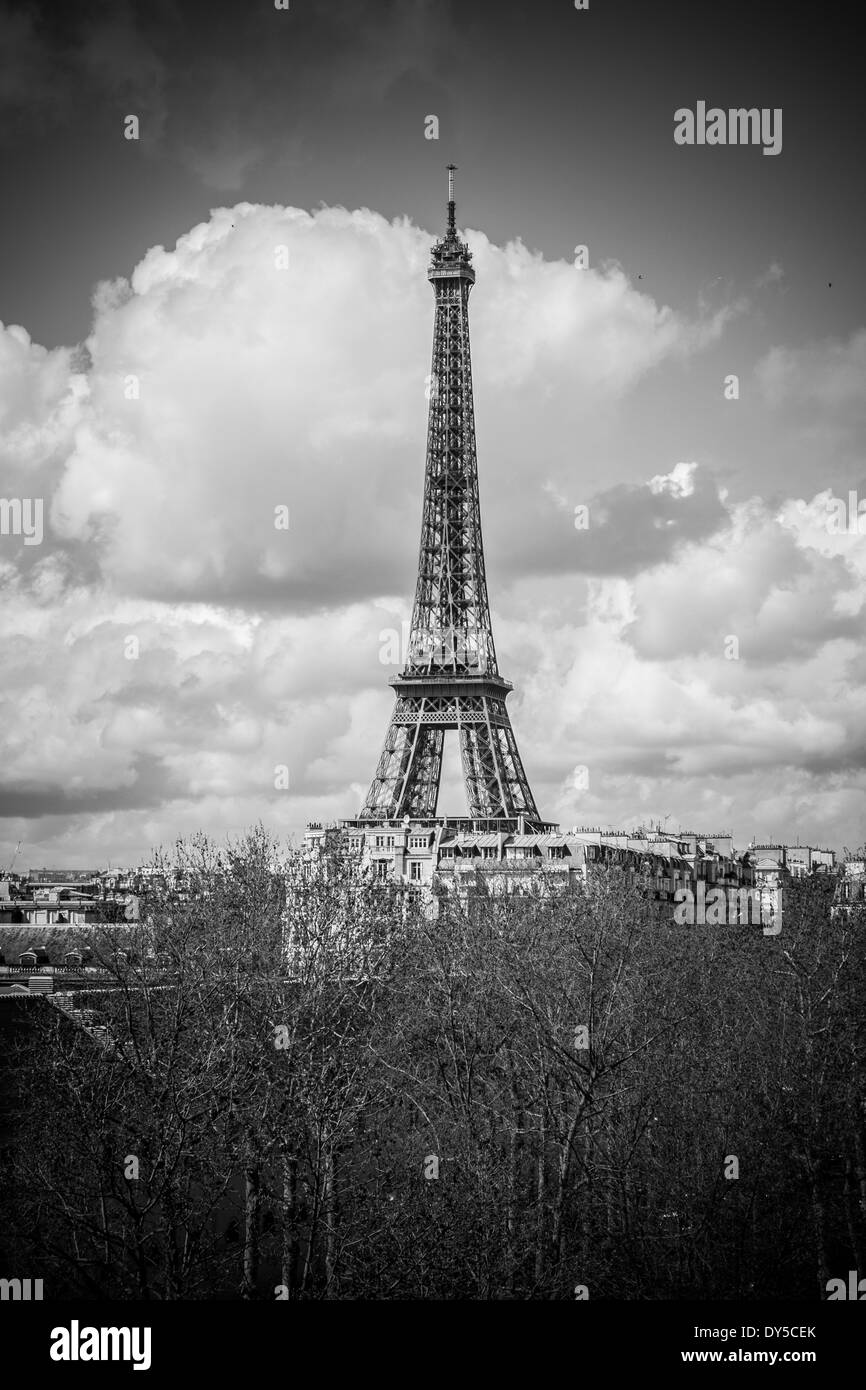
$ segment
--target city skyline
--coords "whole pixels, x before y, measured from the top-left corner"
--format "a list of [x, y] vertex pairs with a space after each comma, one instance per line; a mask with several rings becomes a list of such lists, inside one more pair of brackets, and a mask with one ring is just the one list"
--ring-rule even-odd
[[[2, 87], [6, 183], [21, 190], [0, 299], [0, 497], [44, 502], [43, 536], [0, 535], [5, 665], [0, 855], [26, 865], [129, 864], [199, 828], [221, 838], [259, 821], [300, 839], [305, 824], [358, 814], [382, 742], [411, 613], [421, 507], [430, 359], [429, 249], [440, 233], [444, 165], [459, 165], [458, 222], [479, 276], [471, 310], [481, 509], [493, 624], [528, 779], [546, 816], [563, 824], [635, 826], [655, 819], [750, 840], [854, 847], [864, 841], [866, 525], [863, 278], [853, 177], [861, 122], [835, 17], [806, 32], [793, 19], [782, 51], [767, 17], [741, 63], [733, 25], [703, 57], [706, 22], [670, 6], [667, 27], [636, 6], [615, 79], [593, 63], [594, 44], [611, 45], [612, 7], [546, 5], [527, 15], [423, 4], [353, 6], [234, 16], [203, 45], [174, 7], [101, 9], [61, 24], [12, 5], [2, 15], [7, 53], [32, 80]], [[676, 111], [701, 104], [785, 111], [781, 149], [688, 147], [675, 142]], [[454, 740], [447, 749], [439, 812], [465, 814]], [[835, 105], [804, 74], [811, 54], [835, 55]], [[73, 179], [90, 188], [82, 162], [104, 148], [97, 197], [74, 200]], [[517, 81], [527, 43], [547, 53], [547, 70]], [[261, 60], [234, 82], [233, 46]], [[139, 140], [123, 138], [128, 113], [139, 113]]]

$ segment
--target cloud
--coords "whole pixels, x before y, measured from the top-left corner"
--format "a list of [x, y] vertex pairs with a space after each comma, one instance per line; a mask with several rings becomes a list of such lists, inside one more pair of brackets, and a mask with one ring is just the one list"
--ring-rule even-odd
[[861, 425], [866, 417], [863, 385], [866, 378], [866, 328], [854, 332], [848, 341], [830, 340], [797, 349], [774, 347], [763, 357], [756, 370], [758, 383], [768, 403], [773, 406], [794, 401], [807, 408], [816, 404], [828, 410], [849, 409]]
[[768, 266], [768, 269], [755, 279], [755, 288], [764, 288], [769, 285], [780, 283], [785, 277], [785, 273], [782, 266], [778, 262], [774, 261]]
[[[0, 443], [5, 495], [44, 496], [49, 529], [42, 547], [0, 538], [5, 719], [0, 738], [0, 802], [12, 843], [23, 837], [38, 858], [137, 857], [186, 829], [238, 830], [261, 815], [278, 829], [356, 811], [372, 775], [392, 704], [383, 634], [409, 619], [420, 521], [432, 299], [425, 277], [431, 234], [365, 209], [304, 210], [243, 204], [216, 210], [169, 249], [153, 247], [129, 275], [97, 287], [92, 331], [83, 350], [44, 350], [19, 327], [0, 328]], [[823, 492], [795, 498], [730, 497], [717, 459], [651, 460], [638, 429], [618, 465], [598, 465], [585, 446], [587, 420], [615, 421], [650, 384], [661, 409], [673, 414], [684, 374], [722, 338], [733, 310], [687, 316], [638, 293], [617, 266], [586, 270], [468, 232], [479, 280], [470, 305], [486, 540], [503, 578], [491, 591], [502, 672], [516, 683], [511, 715], [541, 810], [553, 819], [630, 822], [651, 812], [715, 824], [800, 816], [841, 830], [866, 766], [862, 718], [864, 561], [855, 536], [830, 536]], [[771, 354], [761, 369], [767, 409], [788, 420], [800, 374], [818, 371], [816, 405], [833, 407], [832, 369], [856, 371], [863, 334], [844, 346]], [[574, 507], [589, 505], [589, 529], [575, 529]], [[725, 637], [739, 637], [739, 661], [725, 659]], [[571, 776], [575, 765], [591, 769], [585, 792]], [[289, 791], [275, 787], [275, 768], [289, 767]], [[288, 507], [288, 530], [274, 525], [280, 507]]]
[[638, 575], [634, 584], [634, 612], [630, 632], [634, 647], [646, 658], [666, 658], [687, 653], [709, 653], [721, 657], [728, 636], [737, 637], [740, 658], [752, 665], [768, 667], [817, 654], [832, 641], [862, 637], [864, 629], [865, 575], [826, 548], [816, 528], [814, 544], [786, 505], [786, 526], [758, 498], [732, 508], [711, 538], [682, 548], [675, 561]]
[[[577, 572], [588, 574], [633, 575], [668, 561], [685, 544], [712, 537], [725, 523], [728, 517], [716, 484], [706, 471], [698, 471], [697, 464], [680, 462], [667, 475], [656, 475], [644, 483], [617, 485], [573, 506], [551, 486], [545, 489], [560, 513], [564, 513], [563, 524], [551, 527], [550, 518], [539, 517], [538, 534], [547, 528], [547, 542], [543, 549], [537, 546], [527, 555], [512, 551], [512, 561], [534, 573]], [[540, 513], [544, 510], [544, 499], [537, 499], [535, 505]]]
[[[404, 590], [413, 561], [423, 463], [425, 401], [432, 300], [424, 275], [431, 237], [403, 220], [392, 223], [367, 210], [324, 209], [316, 213], [243, 204], [216, 211], [169, 250], [153, 248], [126, 282], [112, 282], [97, 291], [86, 378], [73, 385], [71, 370], [65, 398], [76, 402], [73, 442], [50, 500], [54, 540], [72, 556], [85, 552], [117, 591], [141, 597], [306, 609]], [[470, 232], [484, 293], [477, 318], [476, 394], [488, 400], [486, 452], [497, 460], [499, 487], [528, 492], [524, 461], [541, 429], [552, 442], [566, 442], [591, 401], [615, 400], [666, 359], [696, 353], [720, 332], [722, 319], [693, 323], [635, 292], [620, 272], [579, 271], [564, 262], [550, 264], [516, 243], [503, 249]], [[719, 513], [710, 486], [693, 494], [624, 492], [606, 501], [598, 535], [579, 550], [565, 526], [553, 556], [549, 497], [527, 493], [520, 568], [614, 566], [634, 548], [633, 566], [669, 550], [679, 527], [705, 529]], [[571, 473], [570, 460], [547, 459], [551, 478]], [[281, 506], [290, 509], [288, 530], [275, 525]], [[45, 381], [49, 367], [34, 358], [31, 367]]]

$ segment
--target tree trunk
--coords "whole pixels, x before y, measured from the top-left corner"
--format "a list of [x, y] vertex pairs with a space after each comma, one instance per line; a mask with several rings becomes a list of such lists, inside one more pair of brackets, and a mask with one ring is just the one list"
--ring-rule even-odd
[[859, 1269], [863, 1267], [863, 1259], [861, 1245], [857, 1228], [855, 1197], [856, 1193], [854, 1178], [854, 1167], [849, 1156], [845, 1165], [845, 1181], [844, 1192], [846, 1221], [849, 1237], [852, 1258], [855, 1268]]
[[558, 1277], [562, 1250], [562, 1234], [564, 1207], [573, 1153], [574, 1138], [584, 1107], [580, 1101], [569, 1124], [566, 1134], [560, 1144], [558, 1159], [558, 1173], [557, 1188], [554, 1203], [551, 1237], [551, 1263]]
[[338, 1218], [336, 1190], [336, 1158], [333, 1145], [328, 1137], [325, 1147], [325, 1163], [323, 1204], [326, 1235], [325, 1264], [326, 1282], [326, 1297], [336, 1297], [337, 1227]]
[[520, 1172], [523, 1143], [523, 1131], [524, 1119], [522, 1103], [513, 1070], [511, 1074], [512, 1118], [510, 1141], [506, 1219], [506, 1251], [508, 1290], [514, 1295], [516, 1285], [517, 1239], [517, 1203], [520, 1186]]
[[819, 1298], [825, 1299], [829, 1274], [826, 1245], [826, 1222], [824, 1206], [820, 1196], [815, 1168], [811, 1152], [805, 1152], [804, 1157], [804, 1164], [807, 1170], [811, 1205], [814, 1244], [816, 1263], [816, 1276], [819, 1288]]
[[866, 1156], [861, 1133], [856, 1118], [853, 1131], [856, 1160], [856, 1171], [859, 1193], [859, 1203], [862, 1216], [866, 1219]]
[[283, 1212], [281, 1281], [287, 1291], [290, 1300], [296, 1293], [299, 1249], [297, 1232], [297, 1159], [294, 1155], [283, 1155]]
[[242, 1297], [250, 1300], [255, 1297], [260, 1255], [259, 1243], [260, 1227], [259, 1215], [261, 1172], [259, 1164], [252, 1163], [245, 1167], [245, 1229], [244, 1240]]
[[546, 1156], [546, 1086], [545, 1088], [539, 1126], [536, 1183], [536, 1229], [535, 1278], [536, 1286], [540, 1287], [544, 1277], [545, 1267], [544, 1249], [545, 1245], [545, 1228], [544, 1213], [546, 1190], [545, 1160]]

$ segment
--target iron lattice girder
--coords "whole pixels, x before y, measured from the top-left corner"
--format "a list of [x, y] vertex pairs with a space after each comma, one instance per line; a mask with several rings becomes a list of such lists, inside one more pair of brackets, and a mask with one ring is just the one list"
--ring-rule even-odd
[[512, 686], [499, 675], [491, 625], [483, 551], [477, 469], [468, 313], [468, 296], [475, 277], [468, 248], [456, 235], [452, 203], [446, 236], [434, 246], [429, 274], [436, 298], [422, 524], [417, 580], [406, 665], [402, 675], [391, 683], [398, 696], [377, 770], [360, 817], [368, 820], [436, 815], [446, 729], [458, 730], [465, 787], [471, 817], [538, 817], [504, 701]]
[[523, 814], [540, 819], [522, 765], [503, 698], [485, 693], [474, 696], [463, 695], [398, 699], [374, 781], [362, 812], [362, 818], [392, 819], [410, 816], [435, 815], [440, 783], [445, 730], [454, 728], [459, 732], [461, 759], [470, 817], [496, 817]]
[[435, 281], [436, 301], [424, 499], [418, 573], [406, 673], [453, 671], [496, 674], [497, 666], [486, 586], [478, 489], [468, 316], [469, 279]]

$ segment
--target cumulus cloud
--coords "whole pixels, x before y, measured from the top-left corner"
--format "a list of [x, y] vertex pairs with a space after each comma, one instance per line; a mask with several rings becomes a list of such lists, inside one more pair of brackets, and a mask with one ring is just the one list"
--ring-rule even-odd
[[[72, 427], [72, 444], [56, 481], [43, 450], [43, 486], [51, 489], [50, 521], [55, 541], [74, 556], [85, 552], [118, 591], [144, 597], [271, 606], [332, 604], [404, 590], [414, 554], [424, 450], [424, 394], [432, 304], [423, 273], [431, 237], [404, 221], [389, 223], [373, 212], [326, 209], [314, 214], [242, 204], [222, 210], [181, 238], [174, 249], [153, 248], [126, 281], [102, 286], [97, 293], [87, 375], [62, 381], [63, 362], [44, 361], [30, 344], [29, 369], [38, 386], [7, 377], [11, 398], [38, 390], [56, 396], [54, 432]], [[691, 322], [635, 292], [620, 272], [578, 271], [568, 263], [548, 263], [516, 243], [501, 249], [469, 233], [485, 292], [477, 318], [476, 391], [486, 402], [485, 452], [496, 461], [496, 498], [525, 497], [519, 567], [563, 569], [643, 562], [671, 545], [678, 528], [706, 528], [719, 513], [709, 485], [688, 496], [656, 491], [608, 497], [580, 557], [566, 526], [551, 551], [551, 504], [524, 467], [542, 431], [552, 445], [545, 472], [570, 487], [573, 462], [554, 456], [593, 400], [619, 398], [635, 380], [667, 359], [695, 352], [721, 331], [721, 320]], [[288, 508], [289, 529], [276, 526], [279, 508]], [[639, 513], [649, 503], [655, 521], [644, 527]]]
[[585, 503], [571, 504], [552, 488], [548, 489], [559, 511], [567, 514], [567, 524], [553, 528], [547, 520], [548, 538], [545, 548], [534, 547], [525, 555], [517, 552], [518, 564], [522, 559], [528, 570], [547, 573], [577, 571], [588, 574], [632, 575], [670, 560], [685, 544], [712, 537], [728, 519], [716, 482], [706, 471], [698, 472], [697, 464], [680, 462], [667, 475], [656, 475], [640, 484], [621, 484], [594, 495]]
[[814, 654], [831, 640], [857, 638], [863, 632], [864, 577], [828, 551], [822, 554], [819, 531], [816, 546], [807, 542], [805, 528], [797, 531], [792, 517], [787, 527], [757, 499], [733, 507], [710, 540], [683, 548], [674, 562], [640, 574], [635, 581], [631, 639], [642, 656], [654, 658], [699, 651], [722, 654], [727, 636], [736, 636], [741, 658], [753, 664], [768, 666]]
[[[5, 496], [44, 496], [48, 534], [39, 548], [7, 534], [0, 545], [5, 698], [0, 803], [7, 834], [74, 861], [91, 851], [133, 859], [185, 829], [235, 830], [259, 816], [296, 832], [307, 818], [354, 813], [372, 775], [391, 704], [386, 632], [400, 633], [410, 611], [420, 518], [432, 301], [424, 273], [432, 237], [406, 221], [332, 207], [309, 212], [244, 203], [219, 209], [170, 248], [153, 247], [129, 276], [99, 286], [85, 350], [44, 350], [19, 327], [0, 329], [0, 440]], [[732, 312], [680, 314], [637, 292], [619, 267], [586, 270], [469, 232], [479, 282], [470, 304], [485, 534], [502, 580], [491, 592], [502, 671], [518, 685], [510, 704], [522, 752], [543, 813], [566, 820], [618, 820], [671, 811], [715, 827], [753, 811], [780, 818], [810, 805], [840, 825], [864, 762], [861, 707], [864, 561], [852, 538], [828, 536], [821, 499], [731, 499], [714, 459], [642, 464], [640, 438], [626, 468], [599, 470], [575, 445], [590, 414], [613, 417], [643, 382], [681, 371], [721, 339]], [[782, 410], [802, 359], [780, 354], [761, 369], [773, 410]], [[738, 636], [739, 661], [725, 658], [725, 638]], [[290, 768], [289, 790], [275, 787], [275, 768]], [[589, 526], [575, 528], [575, 506], [588, 506]], [[575, 784], [576, 765], [590, 768], [589, 788]]]

